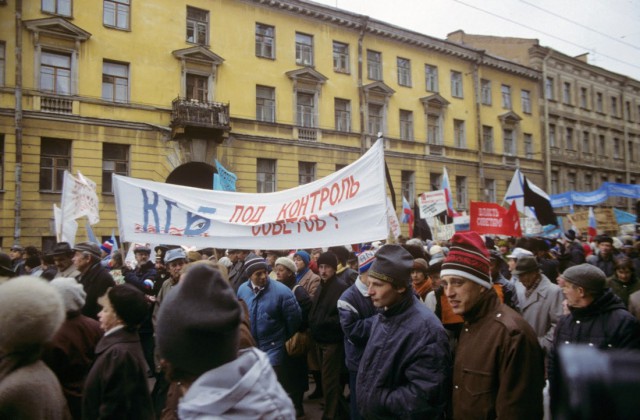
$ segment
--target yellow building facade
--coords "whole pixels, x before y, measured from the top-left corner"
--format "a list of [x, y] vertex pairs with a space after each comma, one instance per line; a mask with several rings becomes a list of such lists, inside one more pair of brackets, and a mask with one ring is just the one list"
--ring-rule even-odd
[[381, 133], [385, 141], [386, 159], [399, 209], [402, 195], [412, 201], [420, 193], [441, 187], [443, 168], [447, 169], [457, 209], [466, 210], [472, 200], [500, 202], [517, 166], [536, 183], [541, 183], [544, 170], [538, 107], [540, 72], [487, 54], [482, 51], [400, 28], [368, 17], [304, 1], [282, 0], [210, 0], [145, 2], [137, 0], [46, 0], [31, 2], [9, 0], [0, 5], [2, 60], [0, 95], [0, 135], [2, 159], [2, 191], [0, 201], [0, 234], [4, 248], [16, 242], [47, 248], [54, 240], [52, 205], [59, 202], [63, 170], [78, 171], [98, 184], [101, 221], [93, 227], [97, 236], [109, 236], [117, 226], [110, 177], [113, 172], [137, 178], [210, 188], [217, 161], [238, 176], [237, 191], [262, 192], [286, 189], [322, 177], [358, 159]]

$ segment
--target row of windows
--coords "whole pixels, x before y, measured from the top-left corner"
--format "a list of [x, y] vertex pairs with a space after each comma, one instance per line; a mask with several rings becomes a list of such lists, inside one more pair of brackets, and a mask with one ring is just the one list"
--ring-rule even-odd
[[[615, 159], [624, 159], [624, 143], [623, 138], [614, 136], [612, 140], [612, 150], [607, 149], [607, 136], [604, 134], [594, 134], [589, 131], [585, 130], [579, 133], [575, 131], [573, 127], [566, 127], [560, 128], [553, 124], [549, 124], [549, 144], [551, 148], [558, 149], [564, 145], [564, 148], [571, 151], [577, 151], [580, 144], [582, 153], [590, 155], [595, 154], [602, 157], [611, 156]], [[634, 141], [632, 137], [627, 144], [627, 152], [630, 161], [635, 161], [635, 156]]]
[[[103, 0], [103, 25], [125, 30], [130, 29], [130, 0]], [[42, 12], [67, 17], [73, 17], [73, 0], [41, 0], [41, 8]]]

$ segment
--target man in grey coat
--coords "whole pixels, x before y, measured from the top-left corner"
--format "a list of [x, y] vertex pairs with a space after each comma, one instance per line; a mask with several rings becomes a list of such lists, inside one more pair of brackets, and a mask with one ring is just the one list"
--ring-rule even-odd
[[562, 314], [562, 302], [564, 298], [561, 288], [552, 282], [541, 272], [536, 258], [532, 256], [524, 256], [519, 259], [513, 272], [517, 275], [519, 280], [516, 284], [520, 295], [525, 297], [520, 303], [523, 317], [531, 326], [536, 334], [541, 346], [547, 355], [551, 349], [553, 342], [555, 327]]

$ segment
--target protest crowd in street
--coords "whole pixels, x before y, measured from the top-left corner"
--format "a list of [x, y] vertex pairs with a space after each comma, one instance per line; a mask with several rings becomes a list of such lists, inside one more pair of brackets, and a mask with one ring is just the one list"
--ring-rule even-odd
[[[101, 244], [60, 242], [46, 254], [32, 246], [15, 246], [0, 255], [0, 418], [83, 419], [109, 418], [162, 419], [220, 418], [305, 419], [305, 400], [321, 400], [323, 419], [380, 419], [384, 418], [443, 419], [540, 419], [571, 411], [561, 348], [578, 343], [605, 352], [640, 352], [640, 243], [629, 237], [598, 236], [591, 244], [569, 229], [560, 239], [483, 237], [473, 231], [457, 232], [449, 241], [395, 240], [325, 248], [280, 250], [194, 249], [178, 246], [131, 244], [129, 260], [113, 240]], [[592, 402], [624, 414], [625, 407], [604, 398]]]

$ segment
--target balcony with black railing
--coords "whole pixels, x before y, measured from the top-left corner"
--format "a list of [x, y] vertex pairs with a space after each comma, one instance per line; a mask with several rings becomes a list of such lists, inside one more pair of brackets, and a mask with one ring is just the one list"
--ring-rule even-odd
[[194, 138], [218, 138], [222, 139], [224, 133], [228, 133], [230, 129], [229, 104], [225, 104], [217, 102], [208, 102], [191, 99], [181, 98], [175, 98], [172, 103], [172, 114], [171, 125], [174, 139], [189, 137]]

